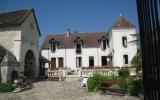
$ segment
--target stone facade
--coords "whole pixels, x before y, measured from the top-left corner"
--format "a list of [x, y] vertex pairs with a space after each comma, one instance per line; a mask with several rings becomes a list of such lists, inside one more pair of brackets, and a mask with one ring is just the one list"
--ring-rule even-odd
[[[33, 9], [21, 9], [23, 10], [19, 10], [11, 12], [2, 13], [1, 12], [0, 17], [4, 17], [2, 16], [5, 15], [7, 16], [6, 19], [8, 18], [8, 20], [12, 18], [13, 20], [16, 19], [16, 16], [12, 15], [13, 13], [18, 14], [19, 12], [23, 12], [21, 16], [24, 16], [20, 18], [24, 18], [23, 21], [15, 25], [8, 25], [10, 24], [4, 25], [0, 25], [0, 45], [2, 46], [16, 58], [18, 64], [14, 66], [12, 66], [12, 71], [10, 70], [10, 73], [14, 72], [13, 71], [17, 71], [19, 76], [24, 74], [27, 63], [32, 63], [26, 61], [27, 52], [31, 51], [33, 59], [35, 59], [35, 62], [32, 62], [35, 68], [34, 67], [35, 72], [33, 76], [34, 78], [38, 77], [39, 73], [39, 38], [40, 34], [34, 11]], [[3, 75], [3, 77], [12, 77], [12, 74], [11, 74], [8, 76]], [[10, 69], [11, 69], [9, 65], [7, 66], [9, 70]], [[23, 19], [17, 19], [20, 21]], [[1, 75], [3, 72], [3, 70], [0, 71], [2, 71]], [[12, 22], [15, 23], [17, 22]], [[27, 67], [29, 67], [28, 65]], [[32, 68], [31, 70], [33, 70]], [[5, 82], [7, 82], [6, 80]], [[2, 22], [3, 24], [3, 21]]]

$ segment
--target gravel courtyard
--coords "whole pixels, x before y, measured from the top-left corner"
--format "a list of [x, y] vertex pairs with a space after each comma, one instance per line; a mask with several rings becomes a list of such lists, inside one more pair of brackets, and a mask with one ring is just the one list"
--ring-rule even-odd
[[36, 82], [32, 85], [34, 85], [34, 88], [30, 90], [25, 91], [17, 93], [0, 93], [0, 100], [141, 100], [135, 97], [127, 96], [123, 96], [105, 95], [101, 95], [97, 92], [98, 93], [93, 93], [87, 92], [85, 88], [81, 88], [80, 85], [80, 83], [77, 78], [70, 78], [63, 81], [58, 82], [56, 81], [44, 81]]

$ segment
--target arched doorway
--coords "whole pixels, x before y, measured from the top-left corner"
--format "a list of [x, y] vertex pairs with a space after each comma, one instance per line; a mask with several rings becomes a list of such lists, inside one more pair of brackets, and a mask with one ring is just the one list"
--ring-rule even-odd
[[27, 76], [28, 79], [34, 79], [35, 77], [35, 76], [36, 62], [34, 54], [30, 49], [26, 54], [25, 59], [24, 71], [24, 75]]

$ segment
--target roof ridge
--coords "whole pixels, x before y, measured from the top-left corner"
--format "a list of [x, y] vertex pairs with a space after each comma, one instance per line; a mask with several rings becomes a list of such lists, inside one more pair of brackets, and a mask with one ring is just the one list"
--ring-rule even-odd
[[129, 20], [126, 18], [122, 16], [118, 16], [116, 20], [113, 24], [112, 27], [134, 27], [133, 23]]
[[9, 10], [0, 12], [0, 14], [11, 13], [18, 11], [25, 10], [33, 10], [33, 8], [21, 8], [19, 9]]
[[[87, 34], [98, 33], [109, 33], [107, 32], [80, 32], [74, 33], [76, 32], [71, 32], [71, 34], [84, 34], [89, 33]], [[53, 32], [53, 34], [51, 33], [47, 35], [66, 35], [66, 33], [58, 33], [54, 34]]]

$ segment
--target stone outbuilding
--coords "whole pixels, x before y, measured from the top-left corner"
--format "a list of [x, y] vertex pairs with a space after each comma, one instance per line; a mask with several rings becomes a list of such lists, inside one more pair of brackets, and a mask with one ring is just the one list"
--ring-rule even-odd
[[[15, 77], [19, 77], [23, 75], [27, 76], [30, 79], [34, 79], [38, 77], [39, 73], [39, 37], [41, 36], [37, 21], [35, 14], [34, 9], [22, 9], [18, 10], [5, 12], [0, 13], [0, 57], [1, 81], [6, 83], [10, 83], [13, 82], [13, 78]], [[7, 73], [9, 74], [4, 74]]]

